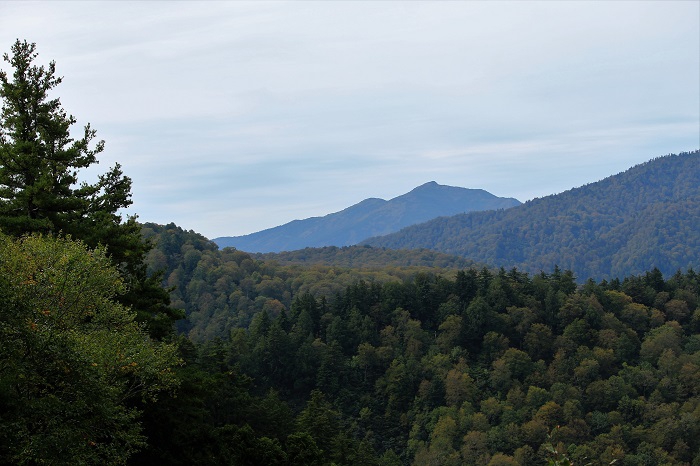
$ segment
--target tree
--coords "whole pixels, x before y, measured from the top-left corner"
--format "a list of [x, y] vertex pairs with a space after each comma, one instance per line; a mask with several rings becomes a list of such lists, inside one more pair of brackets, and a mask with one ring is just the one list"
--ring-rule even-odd
[[288, 461], [291, 466], [320, 466], [323, 462], [323, 452], [318, 447], [312, 436], [306, 432], [297, 432], [287, 436], [286, 446]]
[[34, 64], [37, 54], [35, 44], [17, 40], [11, 48], [12, 55], [4, 54], [3, 58], [14, 70], [11, 77], [4, 71], [0, 71], [0, 97], [3, 103], [0, 118], [0, 229], [7, 234], [17, 237], [32, 232], [55, 235], [60, 234], [81, 240], [90, 247], [106, 246], [113, 263], [119, 268], [127, 287], [121, 301], [137, 310], [139, 321], [148, 322], [152, 334], [161, 338], [171, 331], [173, 320], [183, 316], [169, 308], [168, 294], [160, 285], [161, 276], [147, 277], [145, 256], [152, 245], [141, 237], [141, 228], [134, 215], [123, 221], [121, 211], [131, 205], [131, 179], [123, 175], [118, 163], [93, 184], [78, 181], [79, 171], [97, 163], [97, 157], [104, 149], [104, 141], [95, 142], [96, 132], [88, 123], [78, 139], [70, 132], [77, 120], [62, 108], [60, 100], [49, 95], [63, 80], [56, 75], [55, 61], [45, 67]]
[[50, 99], [48, 93], [62, 82], [62, 78], [56, 76], [55, 62], [51, 62], [47, 68], [32, 64], [37, 56], [35, 44], [17, 41], [12, 47], [12, 57], [4, 53], [4, 58], [14, 69], [12, 82], [5, 71], [0, 71], [0, 96], [3, 100], [0, 136], [0, 224], [5, 232], [17, 236], [28, 232], [59, 233], [70, 234], [89, 223], [120, 223], [117, 211], [130, 205], [130, 179], [122, 175], [118, 164], [95, 184], [78, 183], [78, 171], [97, 163], [96, 155], [104, 150], [104, 140], [91, 146], [96, 134], [88, 123], [81, 138], [73, 139], [70, 130], [77, 120], [71, 115], [67, 115], [58, 98]]
[[157, 393], [172, 389], [177, 383], [172, 369], [179, 363], [174, 345], [154, 342], [134, 320], [134, 314], [113, 299], [124, 285], [103, 249], [91, 250], [81, 243], [59, 238], [30, 236], [15, 240], [0, 234], [0, 409], [0, 464], [122, 464], [144, 444], [135, 404], [151, 401]]
[[325, 395], [318, 390], [313, 390], [304, 410], [299, 415], [297, 419], [298, 428], [300, 433], [308, 433], [313, 439], [317, 446], [327, 454], [332, 450], [332, 438], [340, 432], [340, 428], [338, 420], [339, 413], [333, 410], [331, 405], [326, 399]]
[[468, 368], [464, 359], [460, 358], [459, 362], [451, 369], [447, 373], [445, 380], [445, 399], [447, 406], [454, 406], [458, 407], [464, 402], [472, 398], [475, 392], [474, 382], [467, 372]]
[[485, 464], [489, 461], [489, 456], [486, 433], [472, 430], [465, 435], [462, 442], [461, 451], [461, 457], [465, 464]]

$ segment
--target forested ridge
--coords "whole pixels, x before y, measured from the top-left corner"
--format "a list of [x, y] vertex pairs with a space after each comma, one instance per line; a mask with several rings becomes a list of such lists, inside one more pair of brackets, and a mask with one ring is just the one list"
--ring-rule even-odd
[[700, 247], [700, 153], [696, 151], [660, 157], [603, 180], [558, 194], [529, 201], [522, 205], [502, 211], [476, 212], [438, 219], [404, 229], [397, 233], [370, 239], [360, 244], [399, 249], [424, 248], [461, 256], [493, 266], [515, 267], [531, 273], [552, 269], [556, 265], [574, 271], [579, 278], [590, 277], [598, 280], [642, 273], [655, 267], [668, 274], [697, 265], [697, 252]]
[[273, 256], [253, 256], [231, 248], [220, 250], [209, 239], [174, 225], [139, 224], [133, 216], [123, 219], [120, 211], [130, 205], [131, 182], [116, 165], [95, 184], [78, 183], [81, 170], [93, 164], [104, 147], [88, 124], [81, 138], [72, 140], [68, 131], [75, 122], [49, 94], [60, 82], [53, 63], [39, 67], [35, 45], [17, 40], [6, 59], [15, 74], [0, 73], [0, 96], [3, 100], [0, 145], [0, 464], [233, 465], [521, 465], [700, 465], [700, 276], [690, 267], [666, 275], [656, 267], [621, 279], [589, 280], [555, 266], [532, 275], [515, 269], [491, 268], [428, 251], [397, 251], [366, 247], [318, 249]]
[[466, 258], [437, 252], [432, 250], [424, 249], [399, 250], [383, 248], [374, 248], [367, 246], [354, 246], [338, 247], [332, 246], [320, 248], [307, 248], [300, 250], [277, 253], [254, 253], [250, 256], [258, 260], [290, 265], [323, 265], [343, 267], [372, 268], [401, 267], [406, 266], [416, 266], [446, 268], [466, 268], [475, 266], [474, 262]]
[[[229, 374], [225, 385], [245, 382], [246, 409], [236, 403], [242, 393], [232, 393], [229, 401], [217, 391], [208, 423], [210, 448], [216, 451], [221, 430], [233, 429], [240, 444], [227, 452], [233, 464], [255, 464], [264, 450], [266, 464], [546, 464], [548, 441], [576, 462], [596, 464], [699, 464], [700, 432], [700, 339], [699, 278], [693, 270], [664, 279], [658, 270], [625, 279], [577, 286], [573, 274], [558, 270], [532, 276], [513, 270], [466, 269], [449, 278], [424, 272], [402, 281], [356, 281], [328, 300], [305, 293], [296, 296], [289, 308], [265, 309], [253, 315], [249, 325], [234, 328], [228, 338], [203, 342], [195, 361], [208, 367], [208, 376]], [[292, 458], [300, 435], [307, 435], [313, 458], [297, 463]], [[195, 445], [169, 445], [168, 450], [183, 448], [180, 458], [199, 458]]]

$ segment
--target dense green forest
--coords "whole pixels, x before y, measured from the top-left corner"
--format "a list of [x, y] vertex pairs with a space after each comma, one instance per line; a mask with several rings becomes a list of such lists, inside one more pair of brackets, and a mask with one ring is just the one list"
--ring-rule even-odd
[[[199, 350], [210, 357], [216, 353], [220, 370], [232, 370], [249, 380], [248, 396], [281, 404], [290, 417], [287, 434], [255, 429], [255, 416], [236, 421], [264, 438], [275, 440], [286, 455], [284, 438], [299, 429], [300, 418], [312, 402], [327, 418], [323, 433], [306, 428], [322, 454], [318, 463], [371, 464], [544, 464], [548, 442], [578, 461], [606, 464], [617, 458], [619, 464], [689, 464], [698, 457], [700, 368], [700, 278], [691, 270], [665, 279], [658, 269], [625, 279], [579, 284], [571, 272], [558, 270], [531, 276], [521, 272], [472, 267], [462, 270], [398, 267], [359, 270], [317, 265], [300, 266], [306, 256], [302, 251], [285, 255], [289, 263], [263, 262], [235, 249], [216, 250], [203, 236], [172, 226], [145, 225], [144, 230], [158, 245], [150, 255], [169, 269], [165, 276], [189, 277], [185, 284], [189, 294], [173, 292], [174, 300], [189, 299], [188, 311], [199, 315], [190, 324], [191, 339], [203, 342]], [[351, 257], [372, 252], [390, 252], [365, 248], [327, 248], [306, 250], [310, 262], [341, 252]], [[214, 340], [196, 325], [201, 318], [206, 323], [228, 318], [227, 335]], [[252, 307], [242, 311], [227, 307], [225, 296], [231, 291], [240, 299], [242, 288], [248, 290]], [[195, 299], [204, 296], [209, 305], [205, 319]], [[191, 273], [182, 267], [188, 253]], [[402, 253], [390, 251], [398, 264]], [[235, 277], [223, 287], [222, 277]], [[682, 436], [670, 439], [670, 431]]]
[[[210, 419], [203, 423], [211, 430], [208, 446], [217, 454], [219, 430], [232, 429], [254, 445], [252, 452], [266, 448], [266, 464], [545, 464], [550, 444], [576, 462], [596, 464], [700, 464], [700, 307], [700, 278], [693, 270], [666, 278], [656, 269], [639, 276], [578, 286], [572, 273], [559, 270], [531, 276], [522, 272], [469, 268], [447, 276], [422, 271], [380, 282], [370, 279], [356, 281], [328, 298], [301, 291], [288, 306], [255, 312], [249, 324], [233, 327], [228, 338], [203, 342], [190, 368], [208, 366], [208, 377], [230, 375], [231, 398], [246, 397], [246, 410], [236, 410], [214, 387]], [[295, 463], [297, 437], [305, 434], [317, 458]], [[199, 455], [194, 445], [178, 443], [167, 447], [187, 464]], [[256, 464], [256, 454], [226, 450], [233, 464]], [[158, 438], [188, 438], [172, 421], [169, 433]], [[270, 426], [268, 415], [285, 421]], [[275, 266], [258, 262], [271, 275]], [[190, 422], [179, 427], [189, 433]]]
[[[593, 281], [554, 267], [535, 274], [464, 263], [427, 251], [394, 251], [366, 247], [306, 251], [264, 260], [234, 249], [221, 250], [201, 235], [172, 225], [141, 224], [119, 212], [130, 205], [130, 181], [116, 166], [92, 185], [77, 182], [80, 170], [94, 164], [103, 147], [88, 124], [81, 139], [72, 139], [68, 131], [75, 122], [49, 94], [60, 82], [53, 65], [35, 66], [35, 44], [17, 41], [5, 59], [15, 70], [12, 76], [0, 71], [0, 96], [3, 100], [0, 145], [0, 464], [259, 465], [521, 465], [700, 465], [700, 276], [691, 268], [665, 275], [657, 267], [625, 278]], [[329, 265], [329, 257], [343, 258], [348, 266]]]
[[0, 95], [2, 102], [0, 129], [0, 464], [123, 464], [147, 443], [139, 420], [142, 405], [156, 400], [159, 394], [170, 393], [180, 384], [175, 372], [181, 363], [178, 346], [173, 341], [173, 322], [185, 314], [169, 306], [169, 297], [158, 275], [148, 275], [145, 254], [152, 246], [142, 238], [141, 227], [133, 216], [123, 220], [120, 210], [131, 205], [131, 180], [123, 175], [118, 164], [92, 184], [78, 182], [79, 171], [96, 163], [105, 143], [94, 140], [96, 133], [87, 124], [80, 138], [71, 137], [71, 127], [76, 121], [49, 92], [61, 83], [52, 61], [47, 67], [36, 65], [36, 45], [18, 40], [4, 59], [15, 70], [11, 76], [0, 70]]
[[570, 270], [583, 279], [590, 277], [598, 280], [643, 273], [655, 267], [667, 275], [697, 265], [697, 252], [700, 248], [700, 151], [696, 151], [660, 157], [598, 182], [555, 195], [529, 201], [522, 205], [501, 211], [476, 212], [438, 219], [403, 229], [399, 232], [365, 241], [361, 244], [398, 249], [425, 248], [461, 256], [497, 267], [516, 268], [533, 273], [551, 269], [556, 265]]
[[458, 256], [450, 255], [426, 249], [419, 249], [401, 250], [382, 248], [373, 248], [368, 245], [358, 246], [312, 248], [276, 253], [254, 253], [250, 254], [252, 258], [262, 261], [293, 265], [324, 265], [348, 268], [372, 268], [405, 267], [410, 266], [453, 269], [467, 268], [477, 266], [472, 260]]
[[186, 231], [173, 224], [162, 226], [146, 222], [142, 229], [144, 237], [156, 245], [148, 254], [146, 261], [152, 273], [162, 272], [165, 286], [172, 288], [171, 297], [172, 305], [186, 311], [188, 320], [179, 322], [179, 330], [197, 343], [216, 338], [226, 338], [234, 327], [248, 327], [253, 316], [263, 310], [275, 315], [283, 309], [289, 309], [295, 296], [307, 293], [317, 298], [331, 298], [351, 284], [361, 279], [381, 282], [405, 280], [420, 271], [442, 271], [453, 276], [457, 269], [475, 265], [471, 261], [425, 250], [395, 251], [365, 247], [325, 248], [313, 248], [289, 253], [252, 255], [229, 247], [219, 251], [214, 243], [192, 231]]

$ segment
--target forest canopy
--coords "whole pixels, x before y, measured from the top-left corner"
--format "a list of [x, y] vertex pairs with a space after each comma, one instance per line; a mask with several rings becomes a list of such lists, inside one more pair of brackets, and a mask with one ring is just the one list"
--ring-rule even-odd
[[[252, 429], [252, 439], [277, 441], [279, 455], [289, 454], [286, 438], [305, 433], [323, 453], [316, 464], [370, 464], [501, 464], [540, 465], [553, 458], [552, 449], [579, 464], [697, 464], [700, 410], [700, 277], [692, 270], [665, 278], [658, 269], [620, 280], [579, 282], [573, 273], [558, 269], [531, 275], [516, 270], [399, 268], [348, 271], [332, 266], [303, 266], [257, 261], [248, 254], [228, 248], [218, 252], [206, 238], [171, 225], [161, 227], [150, 224], [144, 228], [158, 246], [149, 257], [166, 269], [166, 277], [177, 277], [174, 302], [184, 304], [192, 317], [184, 328], [200, 344], [200, 359], [223, 373], [231, 370], [247, 382], [253, 416], [232, 411], [228, 420], [218, 417], [220, 430], [231, 424]], [[271, 430], [261, 409], [285, 412], [287, 421]], [[311, 404], [325, 424], [313, 427], [304, 413]], [[314, 285], [343, 282], [345, 276], [350, 282], [331, 291]]]

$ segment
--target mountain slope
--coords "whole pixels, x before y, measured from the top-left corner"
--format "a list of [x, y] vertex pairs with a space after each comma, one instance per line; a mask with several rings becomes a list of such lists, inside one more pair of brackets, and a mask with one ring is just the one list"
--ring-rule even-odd
[[401, 249], [412, 248], [427, 248], [450, 254], [461, 255], [475, 261], [508, 268], [513, 267], [534, 273], [552, 269], [554, 265], [571, 270], [581, 279], [592, 278], [601, 279], [640, 273], [657, 266], [664, 274], [673, 274], [676, 270], [700, 266], [700, 151], [658, 158], [597, 182], [556, 195], [534, 200], [506, 211], [476, 212], [437, 219], [382, 237], [368, 239], [361, 244]]
[[213, 241], [221, 248], [231, 246], [243, 251], [254, 252], [276, 252], [302, 249], [308, 247], [339, 246], [353, 245], [368, 237], [388, 234], [399, 230], [404, 227], [429, 220], [441, 216], [449, 216], [464, 212], [509, 208], [521, 204], [517, 200], [510, 198], [500, 198], [480, 189], [470, 189], [440, 185], [434, 182], [430, 182], [416, 188], [410, 192], [387, 201], [375, 198], [371, 198], [338, 212], [321, 217], [315, 217], [303, 220], [296, 220], [280, 226], [244, 236], [215, 238]]

